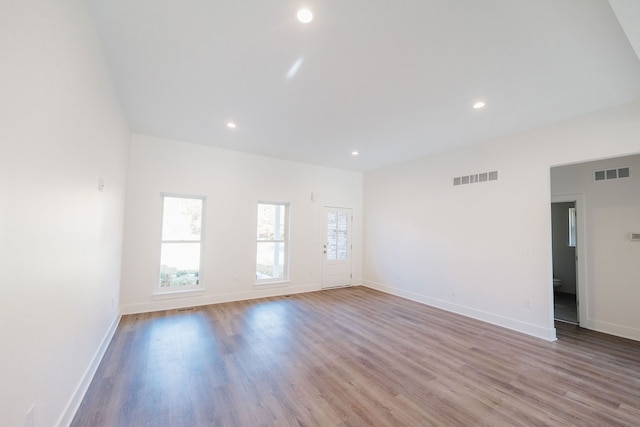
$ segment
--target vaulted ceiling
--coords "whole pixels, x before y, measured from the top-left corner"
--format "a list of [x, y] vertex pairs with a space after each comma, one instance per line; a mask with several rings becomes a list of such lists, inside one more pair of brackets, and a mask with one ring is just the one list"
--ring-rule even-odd
[[[578, 115], [640, 99], [640, 61], [627, 35], [631, 37], [638, 7], [630, 6], [628, 0], [610, 0], [620, 4], [615, 14], [607, 0], [253, 0], [88, 0], [129, 125], [133, 131], [172, 139], [357, 171], [369, 170], [570, 118]], [[312, 22], [304, 25], [296, 19], [296, 11], [306, 6], [315, 14]], [[471, 106], [480, 99], [487, 104], [480, 110]], [[225, 126], [230, 120], [238, 125], [234, 130]]]

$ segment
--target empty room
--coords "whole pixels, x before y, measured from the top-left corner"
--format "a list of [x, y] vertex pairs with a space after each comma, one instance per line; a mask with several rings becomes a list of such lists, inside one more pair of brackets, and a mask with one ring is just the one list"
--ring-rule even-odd
[[241, 426], [640, 425], [640, 2], [633, 0], [433, 0], [371, 1], [69, 0], [1, 0], [0, 5], [0, 313], [0, 426]]

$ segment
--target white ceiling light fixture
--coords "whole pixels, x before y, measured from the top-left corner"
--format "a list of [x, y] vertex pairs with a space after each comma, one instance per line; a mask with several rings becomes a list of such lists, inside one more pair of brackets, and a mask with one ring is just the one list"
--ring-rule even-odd
[[352, 156], [354, 156], [354, 157], [359, 155], [359, 152], [355, 150], [351, 152]]
[[227, 122], [226, 126], [231, 129], [234, 129], [238, 126], [233, 122]]
[[300, 9], [297, 13], [297, 18], [300, 22], [305, 24], [310, 23], [313, 19], [313, 14], [309, 9], [303, 8], [304, 9]]
[[486, 103], [482, 101], [479, 101], [473, 104], [473, 106], [474, 109], [481, 109], [485, 107], [486, 105]]

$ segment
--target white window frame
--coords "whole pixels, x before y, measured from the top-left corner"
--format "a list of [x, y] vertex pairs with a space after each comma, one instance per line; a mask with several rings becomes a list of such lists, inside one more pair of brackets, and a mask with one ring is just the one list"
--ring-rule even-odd
[[[291, 204], [287, 202], [257, 201], [256, 218], [256, 232], [257, 230], [259, 219], [257, 215], [260, 205], [285, 206], [284, 231], [284, 239], [258, 239], [256, 236], [256, 262], [255, 266], [257, 274], [257, 261], [258, 247], [260, 243], [282, 243], [284, 246], [283, 272], [282, 277], [276, 278], [271, 278], [259, 279], [256, 277], [255, 285], [261, 285], [280, 284], [289, 282], [290, 278], [290, 268], [289, 264], [290, 256], [290, 216]], [[278, 226], [273, 226], [277, 230]]]
[[[161, 193], [160, 201], [161, 213], [160, 236], [160, 253], [158, 266], [157, 270], [158, 274], [153, 294], [156, 295], [164, 295], [182, 293], [198, 292], [204, 290], [202, 269], [204, 253], [204, 245], [206, 210], [206, 196], [200, 195], [194, 195], [171, 193]], [[161, 263], [162, 251], [162, 245], [168, 243], [191, 243], [200, 245], [200, 255], [198, 269], [198, 282], [197, 285], [160, 287], [161, 281], [162, 267]], [[200, 240], [164, 240], [162, 235], [164, 224], [164, 204], [165, 198], [197, 199], [202, 201]]]
[[576, 207], [572, 207], [568, 209], [568, 229], [569, 227], [568, 246], [576, 248], [577, 234], [576, 229], [577, 225], [576, 218]]

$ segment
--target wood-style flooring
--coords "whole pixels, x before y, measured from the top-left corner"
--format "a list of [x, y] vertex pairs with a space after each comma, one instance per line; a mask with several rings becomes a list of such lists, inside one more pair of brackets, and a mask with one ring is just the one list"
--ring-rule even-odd
[[566, 324], [557, 323], [559, 341], [548, 342], [369, 289], [358, 287], [199, 307], [186, 311], [171, 311], [124, 316], [72, 425], [97, 427], [102, 426], [395, 426], [640, 426], [640, 343], [597, 333]]

